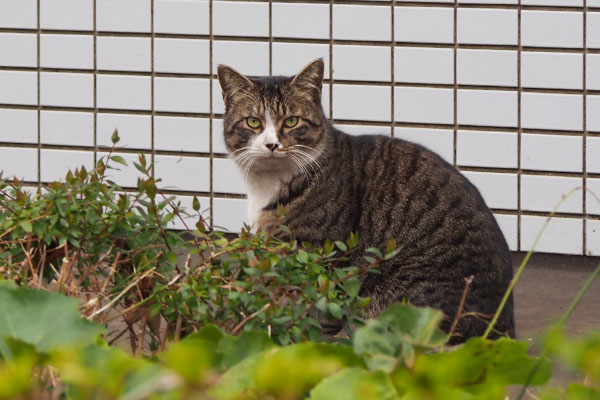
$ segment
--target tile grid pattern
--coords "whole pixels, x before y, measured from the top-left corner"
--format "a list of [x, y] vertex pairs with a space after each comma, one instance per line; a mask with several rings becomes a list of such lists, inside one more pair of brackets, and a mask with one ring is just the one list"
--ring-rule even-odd
[[[600, 23], [600, 2], [593, 0], [568, 1], [554, 0], [452, 0], [399, 2], [379, 1], [314, 1], [303, 3], [275, 0], [263, 1], [91, 0], [92, 28], [67, 15], [64, 27], [54, 21], [46, 6], [75, 4], [75, 0], [2, 0], [26, 13], [29, 3], [35, 7], [35, 22], [0, 17], [0, 40], [35, 36], [35, 63], [12, 59], [0, 41], [0, 89], [10, 80], [35, 74], [37, 101], [28, 100], [26, 84], [13, 96], [0, 94], [0, 123], [13, 127], [16, 133], [0, 134], [0, 168], [24, 177], [30, 185], [38, 185], [62, 175], [64, 166], [95, 160], [104, 153], [110, 126], [118, 127], [133, 145], [118, 151], [130, 161], [141, 150], [157, 160], [157, 176], [164, 179], [165, 190], [190, 205], [192, 195], [199, 195], [217, 225], [233, 228], [244, 215], [244, 186], [224, 154], [219, 123], [223, 108], [213, 66], [219, 63], [230, 63], [249, 75], [292, 73], [308, 60], [322, 54], [329, 65], [323, 103], [333, 121], [351, 133], [376, 132], [416, 140], [437, 151], [461, 169], [478, 186], [493, 209], [513, 249], [526, 249], [556, 202], [572, 187], [585, 186], [600, 192], [600, 81]], [[539, 248], [543, 251], [600, 255], [600, 205], [586, 191], [579, 191], [562, 206]], [[49, 62], [50, 40], [83, 40], [92, 37], [92, 65]], [[58, 137], [56, 121], [82, 120], [92, 117], [91, 139]], [[35, 112], [37, 141], [18, 135], [19, 117], [9, 111]], [[36, 150], [35, 175], [21, 162], [9, 163], [11, 150]], [[118, 3], [136, 12], [129, 26], [106, 17]], [[190, 29], [183, 11], [181, 24], [172, 13], [193, 8], [208, 29]], [[125, 50], [116, 52], [117, 42], [121, 47], [149, 45], [149, 63]], [[293, 18], [310, 14], [312, 23], [299, 35]], [[83, 86], [90, 77], [93, 83], [92, 101], [82, 100]], [[125, 187], [135, 187], [135, 180], [124, 172], [114, 178]], [[194, 59], [195, 51], [206, 48], [205, 61]], [[449, 74], [434, 66], [447, 63]], [[106, 57], [106, 48], [112, 46], [113, 56]], [[229, 9], [230, 25], [223, 23]], [[514, 25], [516, 35], [504, 27]], [[146, 137], [139, 133], [146, 127]]]

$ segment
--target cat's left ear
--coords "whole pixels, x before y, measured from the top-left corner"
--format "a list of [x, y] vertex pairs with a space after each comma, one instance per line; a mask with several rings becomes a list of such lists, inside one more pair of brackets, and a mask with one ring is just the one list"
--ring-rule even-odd
[[317, 90], [319, 98], [321, 93], [324, 70], [324, 63], [322, 57], [313, 61], [303, 68], [301, 72], [296, 75], [292, 80], [291, 85], [295, 86], [301, 89], [308, 90]]

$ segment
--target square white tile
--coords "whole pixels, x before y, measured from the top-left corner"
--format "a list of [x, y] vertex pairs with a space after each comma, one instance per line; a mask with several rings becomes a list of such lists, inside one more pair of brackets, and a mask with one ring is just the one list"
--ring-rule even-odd
[[514, 132], [482, 131], [458, 130], [457, 135], [457, 164], [463, 166], [502, 168], [517, 168], [518, 164], [518, 134]]
[[514, 45], [518, 44], [518, 11], [515, 10], [463, 8], [459, 8], [457, 18], [457, 39], [459, 43], [466, 44], [507, 45]]
[[236, 36], [269, 37], [269, 7], [268, 3], [258, 2], [215, 1], [212, 2], [213, 21], [213, 35]]
[[42, 149], [40, 155], [40, 169], [42, 182], [64, 181], [69, 170], [73, 171], [77, 168], [84, 166], [88, 171], [94, 168], [94, 153], [90, 151], [58, 150]]
[[543, 88], [576, 89], [583, 89], [583, 58], [582, 54], [562, 53], [538, 52], [522, 52], [521, 63], [522, 87]]
[[300, 72], [309, 62], [318, 58], [322, 58], [325, 64], [324, 75], [324, 79], [329, 79], [329, 44], [289, 43], [278, 43], [276, 42], [272, 44], [272, 71], [273, 75], [281, 75], [294, 76]]
[[154, 79], [154, 108], [159, 111], [177, 112], [206, 113], [210, 112], [209, 103], [209, 80], [196, 78], [171, 78], [162, 77]]
[[40, 101], [42, 105], [52, 106], [75, 107], [93, 107], [94, 91], [94, 74], [43, 72], [40, 75]]
[[452, 124], [454, 120], [453, 112], [454, 108], [454, 94], [452, 89], [436, 88], [410, 87], [394, 87], [394, 104], [395, 120], [398, 122], [412, 122]]
[[41, 111], [40, 116], [40, 142], [46, 144], [56, 144], [86, 146], [94, 146], [94, 117], [93, 113], [87, 112], [46, 111]]
[[415, 83], [450, 84], [454, 84], [454, 51], [451, 49], [429, 48], [421, 47], [396, 47], [394, 50], [394, 82]]
[[31, 182], [36, 182], [37, 180], [38, 164], [37, 149], [19, 148], [0, 147], [0, 169], [3, 179], [15, 177], [20, 180]]
[[600, 96], [594, 95], [588, 95], [586, 100], [587, 106], [586, 118], [587, 120], [587, 130], [595, 132], [600, 132]]
[[117, 129], [120, 140], [116, 147], [122, 147], [138, 149], [151, 149], [151, 116], [147, 115], [121, 114], [98, 113], [97, 118], [97, 142], [99, 146], [112, 147], [112, 135]]
[[459, 49], [457, 53], [457, 82], [460, 84], [473, 85], [508, 86], [517, 86], [518, 70], [518, 56], [516, 51], [505, 50]]
[[223, 119], [212, 119], [212, 149], [213, 153], [220, 154], [228, 154], [225, 144], [223, 129]]
[[212, 81], [213, 88], [212, 91], [212, 112], [215, 114], [223, 114], [225, 111], [225, 107], [223, 99], [222, 89], [217, 78]]
[[210, 153], [210, 148], [209, 119], [203, 118], [169, 117], [163, 116], [156, 116], [154, 120], [154, 147], [158, 150], [183, 151]]
[[247, 194], [247, 187], [241, 170], [233, 160], [229, 159], [213, 159], [213, 192], [227, 194]]
[[0, 66], [7, 67], [37, 67], [37, 35], [33, 34], [11, 33], [0, 33]]
[[328, 4], [272, 3], [272, 32], [274, 37], [315, 39], [329, 39], [329, 27], [330, 17]]
[[522, 45], [527, 46], [552, 47], [577, 48], [581, 48], [583, 44], [583, 17], [581, 12], [523, 10], [521, 23]]
[[357, 85], [346, 85], [336, 84], [333, 88], [333, 115], [334, 119], [377, 121], [390, 121], [391, 91], [389, 87]]
[[391, 81], [391, 51], [389, 47], [373, 46], [347, 45], [334, 45], [332, 51], [333, 55], [334, 79], [339, 80]]
[[[572, 254], [581, 255], [583, 251], [583, 223], [582, 219], [572, 218], [558, 218], [556, 217], [551, 220], [541, 236], [539, 241], [535, 247], [535, 251], [539, 252], [552, 253]], [[521, 217], [521, 251], [528, 251], [533, 248], [535, 239], [547, 221], [547, 217], [535, 216], [527, 216], [525, 215]]]
[[[587, 11], [586, 29], [586, 33], [587, 37], [586, 40], [586, 44], [588, 48], [600, 48], [600, 12], [595, 12]], [[600, 8], [600, 4], [596, 6]], [[588, 2], [588, 6], [590, 6], [589, 1]]]
[[205, 35], [209, 33], [209, 0], [197, 0], [193, 1], [185, 0], [154, 0], [154, 30], [158, 33], [188, 34]]
[[37, 110], [5, 109], [0, 108], [0, 126], [3, 126], [0, 130], [0, 142], [29, 143], [37, 143], [38, 129], [38, 125]]
[[600, 215], [600, 178], [587, 178], [586, 183], [586, 188], [587, 190], [586, 195], [586, 213], [592, 215]]
[[518, 219], [516, 215], [500, 214], [493, 214], [501, 230], [508, 245], [510, 251], [518, 251]]
[[540, 129], [563, 130], [582, 130], [583, 126], [583, 96], [581, 95], [546, 93], [523, 93], [521, 97], [522, 116], [522, 126], [525, 128]]
[[448, 163], [453, 164], [454, 150], [454, 135], [452, 130], [446, 129], [410, 128], [412, 127], [394, 127], [394, 137], [418, 144], [432, 151], [442, 157]]
[[570, 193], [574, 189], [582, 187], [583, 181], [581, 178], [570, 177], [551, 176], [522, 175], [521, 180], [521, 209], [528, 211], [550, 212], [557, 207], [565, 195], [570, 194], [556, 211], [563, 213], [582, 213], [583, 198], [581, 189]]
[[395, 7], [394, 12], [394, 41], [399, 42], [436, 43], [453, 43], [454, 39], [454, 10], [450, 8], [422, 7]]
[[353, 5], [341, 5], [333, 4], [332, 26], [333, 39], [371, 41], [391, 41], [391, 10], [389, 6]]
[[77, 30], [81, 31], [88, 30], [93, 30], [93, 25], [94, 5], [93, 0], [42, 0], [40, 3], [40, 25], [42, 29], [73, 30]]
[[596, 173], [600, 173], [600, 137], [587, 137], [586, 153], [587, 151], [586, 162], [587, 172]]
[[0, 27], [5, 28], [12, 28], [35, 29], [37, 26], [37, 0], [2, 0], [0, 3]]
[[97, 107], [104, 109], [148, 110], [151, 108], [151, 78], [144, 76], [112, 75], [97, 74]]
[[333, 125], [338, 129], [347, 134], [355, 136], [366, 135], [378, 135], [391, 136], [391, 127], [387, 126], [361, 125], [338, 124]]
[[181, 157], [177, 156], [155, 155], [155, 178], [163, 180], [157, 184], [164, 190], [196, 191], [207, 192], [210, 190], [210, 178], [209, 159], [197, 157]]
[[125, 32], [150, 32], [151, 28], [151, 5], [149, 0], [96, 0], [96, 27], [98, 31]]
[[162, 72], [200, 74], [208, 74], [210, 70], [209, 62], [210, 54], [208, 40], [186, 39], [174, 39], [156, 38], [154, 42], [154, 66], [156, 72]]
[[535, 5], [556, 6], [583, 6], [583, 0], [523, 0], [522, 3], [524, 5]]
[[582, 158], [583, 148], [582, 137], [577, 136], [534, 134], [522, 134], [521, 139], [521, 169], [530, 170], [558, 171], [567, 172], [582, 172]]
[[147, 72], [151, 70], [151, 39], [140, 37], [119, 37], [101, 36], [97, 38], [97, 46], [96, 50], [97, 58], [97, 66], [98, 70]]
[[215, 198], [213, 201], [213, 226], [219, 231], [240, 232], [244, 222], [248, 222], [247, 213], [247, 200], [243, 199], [219, 198]]
[[473, 90], [459, 89], [457, 96], [458, 101], [457, 110], [458, 123], [462, 125], [496, 126], [501, 127], [516, 127], [518, 124], [518, 96], [516, 91]]
[[42, 34], [40, 37], [40, 64], [42, 67], [55, 68], [94, 69], [94, 40], [92, 35], [73, 35], [51, 34]]
[[600, 54], [586, 54], [586, 88], [593, 90], [600, 90]]
[[10, 104], [33, 105], [37, 105], [37, 72], [21, 71], [0, 71], [0, 100], [0, 104]]
[[518, 187], [517, 174], [463, 171], [462, 174], [472, 183], [477, 187], [486, 203], [489, 208], [498, 209], [516, 210], [518, 207]]
[[220, 64], [228, 65], [240, 72], [249, 76], [261, 76], [268, 75], [269, 71], [269, 44], [264, 42], [220, 41], [213, 41], [213, 73], [217, 73], [217, 66]]
[[588, 220], [586, 224], [586, 241], [587, 255], [594, 256], [600, 256], [600, 220]]

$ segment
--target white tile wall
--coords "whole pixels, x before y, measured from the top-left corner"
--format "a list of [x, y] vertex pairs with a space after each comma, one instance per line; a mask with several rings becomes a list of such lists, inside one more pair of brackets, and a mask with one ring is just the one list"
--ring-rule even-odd
[[583, 58], [582, 54], [561, 53], [539, 52], [523, 52], [521, 60], [522, 87], [547, 88], [574, 89], [583, 89]]
[[[105, 152], [99, 152], [97, 156], [98, 160], [103, 157], [103, 163], [107, 163], [113, 168], [106, 169], [105, 174], [106, 179], [111, 181], [124, 188], [136, 188], [137, 186], [138, 178], [143, 177], [142, 173], [137, 170], [133, 165], [134, 162], [139, 163], [139, 154], [123, 153], [119, 153], [115, 152], [110, 155], [116, 155], [124, 159], [128, 166], [124, 166], [121, 164], [108, 160], [109, 153]], [[147, 160], [150, 160], [151, 156], [150, 154], [145, 154]]]
[[151, 5], [149, 1], [145, 0], [96, 0], [96, 26], [98, 31], [129, 32], [150, 32], [151, 26]]
[[42, 29], [72, 30], [89, 31], [93, 30], [93, 0], [42, 0], [40, 3], [40, 25]]
[[476, 172], [468, 171], [462, 173], [477, 187], [489, 208], [500, 209], [516, 210], [518, 207], [517, 201], [518, 181], [517, 174], [500, 173]]
[[37, 67], [37, 36], [34, 34], [10, 33], [0, 33], [0, 66], [7, 67]]
[[0, 2], [0, 27], [7, 28], [24, 28], [35, 29], [37, 25], [37, 0], [4, 0]]
[[161, 72], [201, 74], [208, 74], [210, 70], [209, 59], [210, 59], [209, 40], [185, 39], [167, 39], [159, 38], [154, 40], [154, 71]]
[[[588, 188], [600, 191], [600, 94], [600, 55], [589, 51], [584, 81], [583, 54], [584, 32], [588, 49], [600, 49], [600, 10], [600, 0], [587, 0], [585, 33], [583, 0], [426, 0], [410, 2], [286, 2], [201, 0], [0, 0], [0, 153], [0, 169], [17, 156], [10, 169], [25, 176], [32, 185], [38, 181], [37, 145], [41, 143], [42, 181], [63, 177], [67, 168], [90, 162], [110, 147], [113, 130], [119, 129], [119, 147], [155, 155], [162, 185], [177, 194], [177, 199], [189, 206], [194, 194], [206, 196], [214, 190], [214, 208], [208, 211], [216, 223], [237, 231], [246, 214], [243, 181], [232, 162], [217, 155], [211, 172], [210, 153], [225, 154], [221, 115], [224, 110], [220, 86], [214, 76], [217, 64], [227, 64], [248, 75], [294, 75], [311, 60], [322, 57], [326, 65], [322, 101], [324, 110], [349, 134], [383, 134], [411, 140], [432, 149], [449, 162], [465, 167], [492, 207], [503, 210], [496, 216], [512, 250], [525, 247], [540, 213], [545, 213], [568, 184], [581, 183], [584, 164]], [[590, 228], [598, 227], [599, 208], [590, 195], [579, 194], [561, 210], [573, 217], [559, 219], [543, 250], [572, 253], [583, 252], [583, 230], [587, 228], [586, 251], [600, 251]], [[133, 188], [137, 171], [131, 168], [116, 172], [115, 179]], [[583, 83], [588, 88], [584, 126]], [[593, 218], [583, 227], [583, 209]], [[125, 159], [136, 159], [135, 153], [123, 152]], [[589, 132], [584, 146], [584, 127]], [[524, 221], [518, 227], [519, 211]]]
[[269, 18], [269, 3], [255, 2], [213, 1], [213, 35], [236, 36], [269, 37], [269, 32], [268, 22]]
[[514, 45], [518, 44], [518, 14], [517, 10], [488, 9], [459, 9], [458, 12], [457, 28], [458, 42], [468, 44]]
[[469, 125], [492, 126], [514, 127], [518, 125], [518, 97], [516, 92], [510, 91], [480, 90], [458, 90], [457, 118], [459, 124]]
[[0, 170], [2, 173], [3, 178], [8, 178], [15, 177], [21, 180], [32, 182], [37, 181], [38, 162], [37, 155], [37, 149], [1, 147], [0, 145]]
[[209, 112], [209, 80], [196, 78], [165, 78], [161, 77], [154, 80], [154, 85], [155, 109], [160, 111], [181, 112], [204, 113]]
[[410, 141], [421, 145], [437, 153], [446, 161], [452, 164], [453, 160], [453, 143], [454, 139], [452, 130], [444, 129], [435, 129], [399, 127], [394, 127], [394, 137]]
[[586, 231], [587, 245], [586, 247], [588, 251], [586, 255], [596, 256], [600, 256], [600, 220], [588, 220], [586, 224]]
[[40, 142], [46, 144], [55, 144], [85, 146], [94, 146], [94, 115], [90, 112], [47, 111], [41, 111], [40, 116]]
[[522, 13], [522, 46], [529, 46], [579, 48], [583, 46], [583, 16], [581, 12], [552, 11], [524, 10]]
[[40, 63], [41, 67], [58, 68], [87, 69], [93, 69], [94, 63], [94, 41], [92, 36], [85, 35], [42, 34], [40, 37]]
[[94, 167], [93, 153], [89, 152], [70, 150], [58, 150], [42, 149], [40, 153], [40, 177], [42, 182], [51, 182], [57, 180], [64, 180], [65, 177], [69, 170], [73, 170], [82, 166], [89, 170]]
[[377, 121], [390, 121], [390, 116], [391, 101], [390, 96], [391, 91], [389, 87], [354, 85], [346, 85], [336, 84], [333, 88], [333, 119]]
[[569, 195], [560, 206], [556, 212], [571, 213], [581, 213], [582, 209], [583, 199], [581, 190], [577, 190], [571, 193], [572, 189], [581, 188], [583, 183], [582, 178], [551, 176], [522, 175], [521, 179], [521, 206], [523, 210], [549, 212], [555, 209], [559, 204], [565, 195]]
[[[556, 217], [551, 220], [534, 249], [538, 252], [573, 254], [582, 254], [583, 248], [583, 220], [574, 218], [562, 218]], [[534, 246], [535, 240], [547, 220], [547, 217], [533, 216], [525, 215], [521, 217], [521, 251], [528, 251]]]
[[[399, 42], [436, 43], [452, 43], [454, 36], [454, 11], [452, 8], [416, 7], [396, 7], [394, 10], [394, 39]], [[431, 29], [432, 25], [437, 28]]]
[[348, 5], [337, 5], [333, 4], [332, 24], [333, 39], [358, 40], [391, 41], [391, 8], [386, 6]]
[[586, 190], [587, 188], [586, 197], [587, 195], [586, 202], [587, 207], [586, 210], [586, 214], [596, 215], [600, 215], [600, 178], [588, 178], [586, 181]]
[[158, 33], [187, 34], [205, 35], [209, 33], [209, 0], [197, 0], [193, 1], [185, 0], [154, 0], [154, 30]]
[[518, 70], [518, 55], [517, 51], [497, 50], [463, 49], [459, 49], [457, 53], [457, 80], [458, 84], [476, 85], [517, 86]]
[[463, 166], [484, 167], [507, 168], [518, 168], [518, 134], [513, 132], [483, 131], [459, 130], [457, 134], [457, 164]]
[[111, 75], [97, 74], [97, 104], [98, 108], [111, 109], [142, 110], [147, 110], [151, 108], [151, 82], [150, 77], [142, 76]]
[[200, 118], [176, 117], [158, 116], [154, 118], [154, 147], [158, 150], [197, 152], [210, 153], [209, 128], [210, 123], [209, 119]]
[[180, 190], [207, 192], [210, 190], [210, 176], [209, 159], [205, 158], [198, 158], [174, 156], [155, 155], [155, 178], [163, 180], [157, 185], [166, 190]]
[[8, 71], [0, 70], [0, 104], [33, 105], [37, 104], [37, 87], [38, 81], [36, 72], [16, 71]]
[[450, 124], [453, 123], [454, 95], [452, 89], [413, 87], [395, 87], [395, 101], [394, 105], [395, 109], [395, 121]]
[[[151, 71], [151, 41], [149, 38], [135, 37], [108, 37], [98, 37], [96, 46], [97, 66], [98, 70], [119, 71]], [[154, 57], [159, 57], [156, 53]]]
[[118, 130], [120, 140], [117, 146], [138, 149], [151, 149], [151, 117], [143, 115], [99, 113], [97, 116], [97, 141], [99, 146], [113, 147], [111, 139], [114, 131]]
[[334, 78], [338, 80], [391, 81], [391, 52], [390, 47], [349, 45], [334, 45], [332, 50], [333, 54]]
[[81, 108], [84, 107], [93, 107], [94, 99], [94, 74], [46, 72], [40, 73], [40, 103], [43, 105]]
[[521, 98], [522, 110], [522, 126], [525, 128], [542, 129], [559, 130], [581, 130], [583, 125], [583, 95], [544, 93], [523, 93]]
[[272, 3], [272, 33], [274, 37], [295, 38], [324, 39], [329, 39], [330, 22], [329, 5], [325, 4], [276, 3]]
[[575, 136], [552, 135], [536, 134], [521, 134], [521, 165], [523, 169], [530, 170], [555, 171], [578, 172], [582, 172], [582, 138]]
[[37, 111], [33, 110], [9, 109], [4, 109], [0, 108], [0, 125], [3, 129], [0, 129], [0, 142], [31, 143], [37, 143], [38, 127]]
[[454, 51], [451, 49], [429, 48], [421, 47], [396, 47], [394, 55], [394, 78], [396, 82], [411, 83], [427, 83], [452, 84], [454, 81]]
[[233, 160], [227, 159], [213, 159], [213, 192], [219, 193], [236, 194], [247, 194], [247, 190], [242, 173]]

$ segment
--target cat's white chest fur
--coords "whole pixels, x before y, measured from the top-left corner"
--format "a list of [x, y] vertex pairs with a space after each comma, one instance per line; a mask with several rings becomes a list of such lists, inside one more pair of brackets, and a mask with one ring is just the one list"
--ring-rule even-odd
[[251, 224], [256, 230], [259, 218], [263, 209], [277, 199], [283, 185], [287, 184], [292, 178], [293, 174], [289, 171], [275, 171], [271, 172], [265, 172], [249, 174], [247, 179], [248, 193], [248, 216]]

